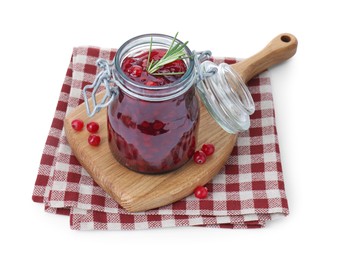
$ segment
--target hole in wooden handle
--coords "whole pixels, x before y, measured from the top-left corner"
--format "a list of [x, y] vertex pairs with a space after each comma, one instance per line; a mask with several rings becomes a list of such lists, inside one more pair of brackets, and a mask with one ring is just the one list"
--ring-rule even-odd
[[286, 43], [287, 43], [291, 41], [291, 37], [288, 35], [282, 35], [281, 37], [281, 41], [282, 41]]

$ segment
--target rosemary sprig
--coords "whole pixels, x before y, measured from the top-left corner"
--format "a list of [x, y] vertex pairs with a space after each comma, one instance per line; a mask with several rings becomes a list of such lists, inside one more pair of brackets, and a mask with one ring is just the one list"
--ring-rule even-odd
[[169, 75], [167, 76], [174, 75], [181, 75], [185, 73], [186, 72], [160, 72], [156, 73], [157, 72], [150, 74], [152, 75], [160, 75], [158, 76], [163, 75]]
[[187, 58], [185, 54], [184, 49], [188, 43], [188, 41], [187, 41], [183, 44], [178, 43], [174, 44], [177, 38], [178, 33], [177, 32], [169, 48], [165, 54], [161, 59], [156, 61], [152, 60], [150, 62], [150, 55], [152, 51], [152, 36], [150, 42], [150, 46], [148, 56], [147, 67], [147, 71], [149, 74], [156, 75], [177, 75], [184, 74], [184, 72], [172, 72], [154, 73], [158, 70], [163, 66], [172, 62], [182, 59]]

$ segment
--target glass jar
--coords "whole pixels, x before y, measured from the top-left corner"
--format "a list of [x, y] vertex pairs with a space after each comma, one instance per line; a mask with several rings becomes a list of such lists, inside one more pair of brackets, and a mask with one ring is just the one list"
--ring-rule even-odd
[[[254, 104], [251, 96], [245, 84], [233, 69], [225, 63], [218, 65], [206, 60], [212, 53], [208, 51], [200, 53], [193, 52], [186, 46], [184, 47], [185, 55], [191, 58], [185, 59], [186, 71], [182, 77], [172, 83], [161, 86], [148, 86], [132, 80], [124, 73], [121, 67], [124, 60], [128, 57], [135, 57], [139, 54], [149, 51], [150, 42], [152, 41], [152, 49], [168, 49], [174, 39], [177, 43], [184, 44], [179, 40], [170, 36], [159, 34], [146, 34], [130, 39], [119, 48], [111, 65], [101, 58], [96, 63], [102, 70], [97, 76], [93, 84], [84, 87], [84, 98], [88, 115], [92, 116], [102, 108], [107, 106], [107, 121], [109, 148], [117, 161], [126, 167], [137, 172], [151, 174], [159, 174], [175, 170], [182, 166], [190, 160], [196, 149], [199, 120], [199, 106], [198, 95], [211, 115], [224, 130], [230, 133], [234, 133], [247, 130], [250, 125], [249, 115], [254, 112]], [[107, 91], [99, 104], [96, 100], [95, 94], [103, 83]], [[92, 111], [86, 94], [92, 87]]]
[[[185, 74], [173, 83], [162, 86], [147, 86], [134, 81], [127, 77], [121, 68], [123, 60], [127, 57], [134, 57], [143, 52], [149, 50], [150, 37], [152, 37], [152, 49], [168, 49], [174, 39], [170, 36], [153, 34], [138, 36], [128, 41], [119, 48], [114, 59], [113, 70], [115, 80], [119, 82], [119, 94], [109, 105], [107, 111], [108, 137], [110, 149], [117, 161], [134, 171], [151, 174], [163, 173], [177, 169], [187, 162], [193, 155], [195, 151], [199, 118], [199, 105], [195, 91], [194, 59], [185, 59], [187, 69]], [[192, 56], [192, 52], [185, 46], [185, 52], [187, 56]]]

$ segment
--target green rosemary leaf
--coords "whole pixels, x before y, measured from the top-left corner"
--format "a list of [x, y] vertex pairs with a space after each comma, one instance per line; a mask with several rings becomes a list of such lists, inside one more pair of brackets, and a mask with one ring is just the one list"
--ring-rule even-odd
[[154, 60], [151, 60], [150, 64], [149, 65], [150, 68], [153, 64], [154, 62]]
[[185, 73], [186, 72], [161, 72], [155, 73], [157, 72], [151, 74], [153, 75], [157, 75], [161, 76], [161, 75], [165, 76], [174, 75], [181, 75]]
[[[187, 58], [186, 53], [185, 55], [184, 48], [188, 45], [188, 41], [182, 44], [178, 43], [174, 44], [177, 38], [178, 33], [177, 32], [175, 36], [173, 39], [170, 46], [165, 54], [161, 59], [156, 61], [152, 60], [150, 62], [150, 56], [152, 49], [152, 36], [151, 38], [149, 51], [147, 65], [147, 71], [149, 74], [153, 74], [159, 69], [163, 66], [172, 62], [186, 58]], [[184, 73], [179, 73], [179, 74], [183, 74]]]
[[148, 55], [147, 64], [147, 69], [148, 69], [150, 65], [149, 65], [151, 53], [152, 51], [152, 38], [151, 36], [150, 42], [150, 46]]
[[177, 49], [175, 49], [176, 52], [180, 52], [185, 48], [188, 43], [188, 41], [185, 42], [185, 43], [181, 45], [177, 44], [175, 47], [177, 46]]
[[177, 38], [178, 33], [178, 31], [174, 37], [173, 41], [172, 41], [170, 46], [168, 50], [162, 58], [166, 58], [169, 54], [170, 53]]

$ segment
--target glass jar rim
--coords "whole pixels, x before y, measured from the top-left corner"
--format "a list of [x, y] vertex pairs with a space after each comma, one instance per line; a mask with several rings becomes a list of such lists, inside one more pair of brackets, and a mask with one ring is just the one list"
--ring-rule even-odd
[[[184, 75], [176, 81], [172, 83], [161, 86], [149, 86], [139, 83], [128, 78], [121, 68], [121, 64], [124, 58], [124, 55], [129, 52], [134, 48], [138, 46], [137, 43], [141, 44], [142, 43], [146, 45], [150, 42], [151, 37], [153, 44], [166, 44], [158, 41], [161, 39], [168, 40], [168, 49], [170, 44], [174, 39], [174, 37], [164, 34], [150, 33], [137, 36], [130, 39], [120, 46], [116, 53], [113, 63], [114, 64], [115, 76], [118, 75], [118, 77], [128, 84], [128, 88], [122, 84], [118, 85], [122, 90], [131, 95], [141, 99], [158, 101], [170, 99], [181, 95], [189, 89], [190, 83], [195, 81], [195, 75], [194, 70], [195, 66], [195, 62], [193, 58], [189, 59], [187, 69]], [[193, 53], [186, 45], [184, 49], [188, 57], [192, 57]], [[176, 42], [183, 45], [183, 42], [176, 38], [175, 41]], [[148, 39], [150, 40], [142, 42], [142, 40], [145, 40]], [[144, 95], [146, 91], [147, 95]]]

